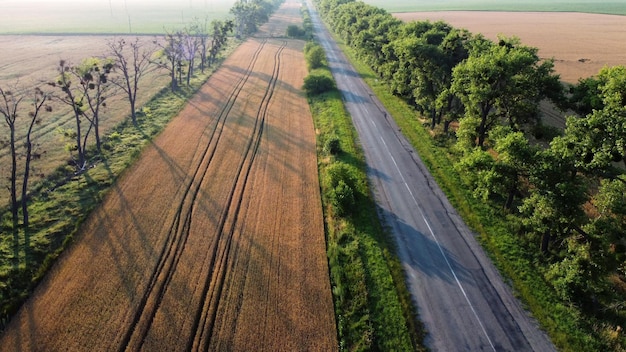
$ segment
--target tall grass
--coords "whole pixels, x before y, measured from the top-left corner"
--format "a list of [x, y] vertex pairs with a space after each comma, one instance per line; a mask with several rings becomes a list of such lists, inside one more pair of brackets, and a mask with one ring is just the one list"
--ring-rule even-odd
[[[326, 224], [328, 256], [341, 350], [369, 351], [374, 350], [401, 351], [424, 350], [423, 343], [424, 332], [415, 315], [415, 310], [405, 284], [404, 272], [395, 254], [395, 248], [389, 234], [381, 225], [369, 187], [363, 153], [358, 144], [357, 136], [349, 115], [344, 108], [340, 93], [335, 89], [325, 93], [309, 96], [309, 102], [316, 126], [318, 143], [318, 163]], [[354, 199], [349, 208], [340, 210], [332, 204], [337, 192], [337, 184], [341, 179], [351, 189]], [[321, 68], [310, 74], [331, 75], [327, 68]], [[329, 148], [338, 139], [339, 147]]]

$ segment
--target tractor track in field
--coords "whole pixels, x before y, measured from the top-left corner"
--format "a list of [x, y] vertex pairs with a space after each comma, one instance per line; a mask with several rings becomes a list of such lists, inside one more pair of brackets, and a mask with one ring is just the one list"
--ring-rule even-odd
[[[150, 280], [118, 351], [141, 349], [146, 338], [182, 255], [189, 235], [195, 203], [220, 141], [225, 123], [242, 90], [253, 72], [259, 56], [268, 41], [264, 39], [254, 53], [246, 70], [230, 93], [227, 102], [220, 111], [215, 123], [206, 127], [211, 129], [206, 145], [195, 150], [200, 152], [200, 160], [185, 188], [183, 195], [169, 229], [156, 266], [150, 277]], [[219, 219], [217, 231], [218, 235], [211, 243], [207, 275], [202, 283], [202, 296], [193, 321], [192, 333], [185, 350], [207, 350], [211, 331], [214, 325], [221, 292], [225, 277], [224, 270], [228, 263], [228, 254], [248, 176], [252, 167], [256, 153], [262, 137], [265, 118], [280, 72], [280, 56], [287, 43], [283, 42], [274, 55], [274, 70], [265, 90], [263, 98], [256, 115], [253, 129], [229, 192], [226, 206]], [[226, 228], [227, 220], [230, 220], [230, 227]]]
[[[262, 101], [257, 111], [253, 133], [248, 143], [244, 157], [238, 168], [237, 176], [230, 193], [226, 208], [227, 210], [220, 220], [217, 239], [225, 241], [225, 246], [214, 246], [214, 251], [211, 256], [211, 262], [209, 268], [210, 273], [217, 276], [217, 285], [210, 285], [212, 276], [207, 276], [203, 285], [201, 300], [201, 309], [197, 311], [192, 331], [194, 335], [190, 340], [186, 350], [196, 350], [207, 351], [209, 347], [210, 336], [214, 326], [220, 299], [229, 261], [229, 255], [232, 239], [240, 212], [243, 197], [251, 170], [260, 145], [268, 109], [277, 83], [280, 70], [280, 60], [282, 52], [287, 44], [284, 40], [274, 55], [274, 65], [272, 75], [265, 90]], [[231, 214], [227, 211], [234, 207], [232, 217], [229, 227], [225, 233], [226, 218]], [[236, 194], [237, 188], [241, 191]]]
[[[241, 43], [155, 139], [146, 146], [138, 158], [103, 197], [101, 205], [88, 215], [69, 246], [0, 334], [0, 351], [11, 351], [270, 351], [337, 351], [338, 342], [325, 247], [323, 215], [317, 168], [315, 129], [302, 85], [307, 72], [302, 50], [305, 42], [272, 36], [262, 27], [259, 34]], [[282, 34], [290, 23], [300, 23], [301, 3], [288, 0], [271, 19], [273, 32]], [[107, 165], [98, 165], [93, 172], [106, 171]], [[78, 182], [90, 176], [91, 171], [77, 177]]]

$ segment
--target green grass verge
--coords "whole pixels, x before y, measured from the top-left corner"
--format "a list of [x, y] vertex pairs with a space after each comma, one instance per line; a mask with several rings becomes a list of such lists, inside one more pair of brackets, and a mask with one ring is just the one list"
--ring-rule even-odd
[[500, 271], [515, 289], [516, 293], [547, 333], [558, 349], [565, 351], [593, 351], [606, 350], [606, 341], [592, 331], [599, 327], [582, 317], [578, 310], [560, 301], [538, 271], [535, 253], [529, 253], [512, 224], [506, 222], [502, 214], [472, 196], [471, 190], [467, 189], [453, 166], [456, 158], [446, 139], [432, 138], [428, 130], [419, 118], [419, 114], [400, 99], [390, 93], [390, 89], [383, 83], [378, 80], [372, 70], [357, 59], [354, 51], [344, 45], [340, 45], [343, 51], [393, 117], [404, 134], [413, 146], [451, 202], [469, 226], [478, 234], [483, 245]]
[[[345, 110], [339, 91], [332, 91], [308, 97], [316, 128], [318, 144], [318, 163], [325, 218], [328, 255], [340, 345], [340, 350], [359, 351], [381, 350], [390, 351], [423, 350], [424, 331], [416, 318], [415, 311], [405, 283], [404, 271], [396, 256], [393, 242], [379, 221], [376, 206], [369, 188], [365, 163], [350, 116]], [[354, 202], [340, 214], [333, 205], [334, 184], [339, 176], [353, 189]], [[332, 154], [326, 147], [328, 139], [339, 139], [340, 152]], [[310, 74], [331, 75], [327, 68], [316, 69]]]
[[[102, 155], [97, 155], [93, 150], [89, 151], [91, 168], [79, 175], [75, 175], [73, 166], [62, 166], [32, 191], [29, 206], [31, 227], [25, 233], [22, 228], [16, 238], [12, 233], [9, 210], [3, 211], [0, 236], [0, 332], [8, 321], [64, 249], [71, 244], [82, 223], [94, 208], [98, 206], [109, 189], [120, 175], [138, 158], [142, 151], [165, 127], [171, 119], [175, 117], [193, 95], [217, 68], [218, 64], [193, 78], [189, 86], [182, 86], [178, 92], [171, 92], [168, 86], [164, 88], [141, 108], [138, 118], [138, 125], [134, 126], [129, 118], [114, 128], [103, 138]], [[222, 59], [232, 53], [239, 42], [229, 45], [223, 54]]]

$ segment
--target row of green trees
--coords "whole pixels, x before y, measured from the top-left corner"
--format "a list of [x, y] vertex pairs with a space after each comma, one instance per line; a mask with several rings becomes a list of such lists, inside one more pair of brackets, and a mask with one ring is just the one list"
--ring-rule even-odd
[[[451, 147], [457, 158], [457, 169], [477, 197], [492, 205], [493, 213], [507, 220], [512, 234], [520, 238], [536, 267], [564, 303], [576, 306], [586, 315], [614, 327], [626, 319], [626, 309], [623, 304], [626, 284], [626, 189], [626, 67], [605, 67], [597, 76], [582, 80], [575, 86], [562, 86], [550, 59], [540, 59], [538, 49], [523, 45], [518, 38], [499, 37], [496, 42], [442, 22], [415, 21], [403, 23], [382, 9], [351, 0], [318, 0], [318, 9], [329, 25], [388, 86], [427, 119], [429, 127]], [[541, 124], [539, 103], [548, 99], [563, 110], [570, 109], [577, 114], [567, 118], [565, 130], [546, 142], [536, 140], [548, 130]]]
[[259, 25], [268, 21], [269, 17], [279, 6], [284, 0], [237, 0], [231, 8], [229, 12], [235, 16], [235, 34], [238, 38], [250, 35], [257, 31]]

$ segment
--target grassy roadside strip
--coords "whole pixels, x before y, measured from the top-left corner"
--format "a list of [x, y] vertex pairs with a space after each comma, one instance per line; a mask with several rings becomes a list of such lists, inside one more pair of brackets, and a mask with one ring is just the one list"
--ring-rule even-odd
[[354, 51], [344, 45], [335, 37], [342, 50], [394, 118], [403, 133], [416, 150], [450, 201], [471, 229], [479, 235], [479, 239], [504, 277], [509, 281], [524, 304], [537, 320], [559, 350], [568, 351], [581, 351], [602, 350], [603, 343], [591, 332], [594, 328], [593, 323], [583, 319], [577, 310], [561, 302], [536, 269], [538, 264], [533, 262], [536, 256], [526, 250], [512, 225], [502, 220], [502, 214], [496, 214], [497, 210], [491, 208], [473, 197], [462, 181], [460, 176], [453, 166], [456, 158], [447, 146], [445, 141], [441, 142], [433, 138], [420, 120], [416, 119], [417, 113], [398, 97], [392, 95], [386, 85], [378, 80], [371, 69], [357, 59]]
[[[327, 242], [327, 250], [340, 346], [340, 350], [358, 351], [375, 350], [423, 350], [423, 330], [415, 315], [415, 310], [405, 284], [404, 271], [395, 254], [394, 244], [380, 223], [375, 203], [369, 188], [364, 157], [357, 140], [357, 136], [350, 117], [345, 109], [339, 92], [335, 89], [324, 93], [308, 97], [316, 128], [319, 178], [324, 207]], [[332, 204], [337, 197], [339, 181], [348, 185], [354, 197], [349, 208], [340, 211]], [[332, 76], [327, 68], [314, 69], [311, 74]], [[339, 152], [331, 152], [328, 146], [332, 140], [339, 141]]]
[[[220, 57], [219, 63], [192, 78], [189, 87], [182, 85], [178, 92], [173, 92], [166, 86], [143, 106], [137, 116], [138, 125], [134, 126], [129, 118], [114, 128], [103, 138], [103, 154], [97, 156], [94, 150], [89, 151], [91, 167], [81, 175], [73, 175], [74, 170], [72, 166], [61, 166], [41, 183], [31, 192], [30, 207], [31, 229], [16, 241], [8, 231], [0, 234], [0, 332], [57, 258], [72, 242], [82, 223], [94, 208], [98, 206], [107, 192], [121, 174], [138, 158], [142, 151], [166, 126], [182, 109], [186, 103], [200, 88], [228, 55], [233, 52], [240, 42], [240, 40], [229, 45]], [[19, 263], [15, 263], [6, 258], [9, 253], [19, 257]], [[4, 225], [8, 220], [8, 215], [2, 219]]]

